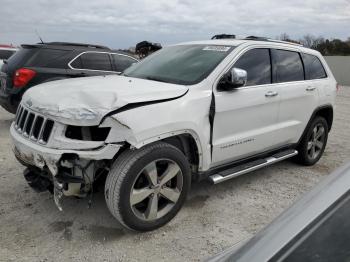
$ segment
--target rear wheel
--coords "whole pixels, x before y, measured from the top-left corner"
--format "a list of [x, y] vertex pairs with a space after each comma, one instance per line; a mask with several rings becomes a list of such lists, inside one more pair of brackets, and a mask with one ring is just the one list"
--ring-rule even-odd
[[108, 208], [121, 224], [130, 229], [141, 231], [147, 231], [155, 229], [162, 226], [171, 220], [177, 213], [183, 204], [190, 186], [190, 167], [186, 158], [182, 152], [175, 147], [166, 143], [160, 142], [136, 150], [129, 150], [120, 155], [113, 166], [107, 178], [105, 188], [105, 195]]
[[301, 142], [298, 148], [299, 153], [297, 157], [297, 161], [302, 164], [307, 166], [314, 165], [321, 157], [324, 151], [327, 142], [328, 136], [328, 125], [326, 120], [322, 117], [318, 116], [313, 120]]

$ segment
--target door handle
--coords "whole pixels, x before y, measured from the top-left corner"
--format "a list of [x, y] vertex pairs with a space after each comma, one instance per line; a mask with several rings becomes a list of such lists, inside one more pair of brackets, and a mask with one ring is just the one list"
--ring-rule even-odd
[[269, 91], [264, 95], [267, 97], [273, 97], [278, 95], [278, 92], [274, 91]]
[[312, 86], [308, 86], [306, 89], [306, 91], [312, 91], [316, 89], [316, 87]]

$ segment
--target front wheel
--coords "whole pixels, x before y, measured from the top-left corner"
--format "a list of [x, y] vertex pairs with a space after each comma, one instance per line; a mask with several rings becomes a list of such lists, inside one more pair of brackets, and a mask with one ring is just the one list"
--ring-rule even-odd
[[178, 212], [182, 206], [185, 200], [190, 187], [191, 175], [189, 163], [183, 153], [175, 147], [167, 143], [159, 142], [154, 144], [146, 146], [138, 150], [127, 150], [121, 154], [113, 165], [106, 181], [105, 190], [105, 196], [108, 208], [117, 220], [124, 226], [130, 229], [141, 231], [146, 231], [153, 230], [162, 226], [171, 220]]
[[296, 159], [300, 163], [307, 166], [314, 165], [321, 157], [325, 149], [328, 137], [328, 125], [326, 120], [322, 117], [318, 116], [312, 122], [307, 131], [305, 135], [301, 141], [298, 147], [298, 151], [299, 153]]

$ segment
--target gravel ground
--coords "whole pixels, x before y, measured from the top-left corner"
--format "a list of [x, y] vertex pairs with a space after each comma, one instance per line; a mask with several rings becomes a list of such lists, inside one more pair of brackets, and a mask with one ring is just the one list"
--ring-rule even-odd
[[58, 211], [54, 204], [52, 196], [48, 193], [35, 193], [27, 185], [22, 175], [23, 168], [15, 159], [11, 151], [11, 143], [9, 137], [9, 126], [14, 117], [0, 108], [0, 255], [0, 261], [163, 261], [198, 261], [213, 255], [232, 245], [248, 239], [270, 222], [286, 208], [333, 170], [350, 160], [350, 88], [344, 88], [338, 93], [335, 120], [326, 150], [318, 164], [312, 167], [302, 167], [288, 161], [283, 162], [214, 186], [204, 183], [194, 184], [186, 204], [175, 219], [161, 229], [148, 233], [135, 233], [123, 230], [110, 214], [104, 201], [103, 191], [94, 195], [93, 208], [88, 209], [86, 200], [66, 199], [63, 204], [64, 212]]

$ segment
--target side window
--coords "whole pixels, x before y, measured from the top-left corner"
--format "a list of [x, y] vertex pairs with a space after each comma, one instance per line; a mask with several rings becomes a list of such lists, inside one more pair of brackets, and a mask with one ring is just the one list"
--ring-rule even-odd
[[80, 69], [95, 70], [108, 71], [112, 71], [112, 68], [110, 60], [109, 55], [108, 53], [94, 53], [90, 52], [88, 53], [84, 53], [72, 62], [71, 65], [73, 68]]
[[315, 56], [307, 54], [302, 54], [303, 61], [304, 63], [306, 80], [317, 79], [325, 78], [328, 76], [327, 75], [323, 66], [319, 59]]
[[304, 74], [303, 65], [299, 53], [297, 52], [283, 50], [271, 49], [275, 80], [274, 82], [280, 83], [281, 82], [286, 82], [304, 80]]
[[269, 49], [252, 49], [243, 54], [237, 61], [234, 66], [235, 68], [239, 68], [247, 71], [247, 82], [246, 86], [269, 84], [271, 83], [271, 67]]
[[41, 48], [36, 51], [31, 53], [33, 54], [30, 58], [26, 60], [24, 65], [28, 67], [34, 67], [55, 68], [67, 68], [67, 62], [69, 58], [70, 52], [71, 51], [56, 49], [45, 48]]
[[112, 54], [112, 55], [114, 62], [115, 67], [117, 72], [122, 72], [133, 64], [133, 63], [137, 63], [137, 60], [131, 58], [127, 56], [115, 54]]

